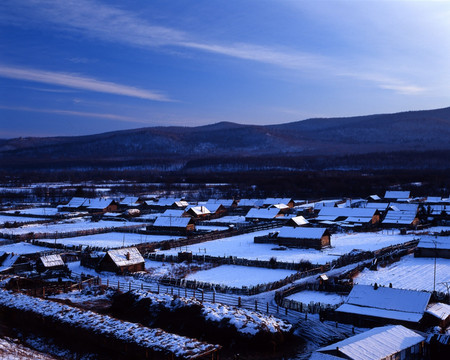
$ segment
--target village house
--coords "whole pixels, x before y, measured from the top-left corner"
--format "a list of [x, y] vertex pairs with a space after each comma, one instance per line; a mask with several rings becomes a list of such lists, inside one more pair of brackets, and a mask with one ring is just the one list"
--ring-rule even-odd
[[279, 232], [277, 237], [279, 245], [284, 246], [293, 247], [321, 249], [327, 247], [331, 245], [331, 234], [327, 228], [295, 227], [296, 228], [286, 226], [281, 228]]
[[135, 207], [140, 207], [144, 201], [143, 200], [142, 198], [134, 196], [128, 196], [119, 201], [119, 206], [122, 210], [123, 209]]
[[378, 325], [395, 324], [403, 325], [412, 328], [419, 328], [423, 317], [430, 300], [431, 294], [426, 292], [399, 289], [366, 285], [355, 285], [349, 295], [345, 303], [335, 310], [336, 320], [343, 323], [350, 323], [360, 327], [370, 327]]
[[43, 272], [47, 270], [66, 270], [67, 268], [60, 254], [54, 254], [52, 255], [48, 255], [39, 257], [39, 258], [36, 262], [36, 268], [38, 272]]
[[317, 217], [313, 220], [318, 222], [325, 221], [337, 222], [347, 224], [355, 224], [366, 227], [370, 226], [374, 226], [378, 224], [380, 220], [380, 214], [377, 209], [369, 208], [352, 208], [346, 207], [342, 208], [338, 207], [323, 207], [320, 211]]
[[238, 201], [237, 208], [245, 210], [248, 210], [252, 208], [258, 208], [263, 206], [264, 200], [262, 199], [241, 199]]
[[401, 325], [392, 325], [390, 326], [378, 327], [322, 348], [318, 349], [310, 358], [310, 360], [336, 360], [340, 359], [353, 360], [380, 360], [395, 359], [410, 360], [423, 359], [424, 353], [425, 337]]
[[185, 213], [192, 218], [197, 220], [202, 219], [206, 219], [210, 218], [211, 214], [210, 210], [207, 207], [203, 206], [193, 206], [186, 209]]
[[250, 209], [248, 213], [246, 214], [245, 219], [248, 221], [262, 221], [273, 220], [279, 218], [283, 218], [284, 216], [283, 212], [279, 209], [274, 207], [272, 208], [254, 208]]
[[182, 235], [186, 235], [195, 231], [195, 225], [194, 221], [191, 217], [173, 216], [158, 216], [152, 226], [147, 226], [147, 230], [155, 230], [159, 232], [174, 233]]
[[111, 250], [108, 251], [100, 261], [98, 265], [98, 271], [107, 271], [119, 273], [119, 274], [143, 271], [145, 270], [145, 261], [138, 249], [134, 247], [129, 247], [131, 248], [126, 248]]
[[189, 206], [188, 202], [186, 201], [182, 198], [161, 198], [156, 201], [151, 200], [145, 202], [146, 206], [150, 208], [159, 210], [172, 208], [173, 209], [184, 209]]
[[429, 304], [426, 310], [423, 321], [425, 327], [429, 327], [438, 326], [444, 331], [450, 324], [450, 305], [442, 303], [435, 303], [433, 304]]
[[290, 208], [293, 208], [294, 206], [294, 200], [291, 198], [267, 198], [263, 200], [263, 204], [261, 205], [264, 207], [268, 207], [279, 204], [283, 204]]
[[88, 200], [87, 198], [77, 197], [73, 197], [67, 204], [63, 205], [58, 205], [57, 208], [59, 212], [65, 212], [82, 211], [86, 209], [86, 206], [84, 205]]
[[83, 206], [86, 206], [87, 211], [90, 213], [103, 213], [116, 211], [118, 208], [118, 204], [115, 200], [108, 198], [97, 198], [93, 199], [87, 199]]
[[426, 257], [435, 258], [433, 257], [450, 259], [450, 236], [437, 236], [435, 237], [427, 236], [420, 239], [414, 254], [415, 257]]
[[385, 200], [401, 202], [405, 202], [409, 201], [410, 197], [410, 191], [386, 191], [384, 197]]
[[309, 225], [309, 221], [307, 220], [302, 216], [298, 216], [290, 218], [287, 222], [286, 225], [286, 226], [295, 227]]
[[418, 216], [419, 208], [419, 204], [414, 204], [391, 203], [388, 211], [385, 217], [382, 222], [383, 226], [388, 228], [393, 227], [403, 226], [412, 228], [417, 226], [421, 222]]

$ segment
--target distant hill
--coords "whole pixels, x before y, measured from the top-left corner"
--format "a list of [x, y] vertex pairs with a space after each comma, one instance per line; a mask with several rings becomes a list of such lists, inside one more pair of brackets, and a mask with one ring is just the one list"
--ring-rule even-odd
[[[359, 157], [370, 163], [370, 154], [387, 154], [401, 153], [403, 158], [414, 157], [413, 153], [432, 153], [435, 159], [441, 151], [443, 160], [448, 162], [450, 146], [450, 108], [433, 110], [417, 111], [342, 118], [318, 118], [283, 124], [266, 126], [244, 125], [226, 122], [197, 127], [153, 127], [104, 133], [89, 136], [33, 138], [20, 138], [0, 140], [0, 165], [11, 168], [18, 166], [40, 166], [50, 167], [94, 165], [95, 163], [121, 166], [126, 163], [135, 165], [172, 164], [182, 167], [194, 162], [220, 168], [222, 159], [224, 164], [245, 162], [264, 163], [264, 159], [289, 159], [303, 158], [308, 159], [337, 158]], [[426, 156], [420, 156], [421, 161], [426, 161]], [[288, 168], [289, 162], [283, 161]], [[208, 162], [204, 159], [215, 159]]]

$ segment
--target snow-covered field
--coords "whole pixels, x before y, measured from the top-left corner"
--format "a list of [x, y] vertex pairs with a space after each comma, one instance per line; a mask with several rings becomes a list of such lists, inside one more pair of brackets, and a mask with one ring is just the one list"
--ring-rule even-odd
[[[412, 254], [404, 257], [399, 261], [392, 264], [384, 268], [379, 267], [379, 271], [373, 271], [366, 269], [355, 278], [354, 282], [358, 284], [372, 285], [376, 282], [379, 285], [388, 286], [391, 282], [394, 288], [433, 291], [434, 279], [434, 258], [415, 258]], [[442, 292], [448, 292], [443, 283], [450, 283], [450, 259], [436, 258], [436, 290]]]
[[209, 231], [218, 231], [227, 230], [228, 228], [229, 227], [219, 226], [212, 225], [208, 225], [206, 226], [196, 226], [197, 231], [198, 230]]
[[18, 216], [11, 216], [1, 215], [0, 213], [0, 225], [2, 225], [8, 222], [11, 223], [17, 222], [20, 223], [29, 223], [36, 222], [42, 220], [47, 220], [43, 218], [40, 218], [24, 217]]
[[224, 265], [207, 270], [200, 271], [190, 274], [185, 278], [188, 280], [194, 280], [216, 284], [234, 287], [250, 286], [277, 281], [285, 278], [295, 273], [295, 271], [276, 269], [259, 268], [231, 265]]
[[[313, 249], [299, 249], [291, 248], [284, 251], [271, 250], [277, 246], [273, 244], [254, 244], [254, 236], [268, 235], [268, 230], [258, 232], [221, 239], [190, 246], [186, 248], [195, 254], [227, 257], [230, 256], [241, 258], [264, 260], [268, 260], [272, 257], [276, 257], [278, 261], [291, 262], [309, 261], [313, 264], [324, 264], [336, 259], [340, 256], [349, 252], [354, 249], [366, 250], [370, 251], [397, 244], [406, 242], [414, 239], [414, 235], [400, 235], [398, 231], [381, 232], [371, 233], [362, 233], [340, 234], [332, 235], [331, 241], [332, 247], [321, 251]], [[161, 252], [168, 254], [176, 255], [179, 249], [177, 248]], [[276, 232], [280, 228], [271, 230]], [[186, 250], [185, 246], [182, 250]]]
[[45, 216], [53, 216], [58, 214], [58, 210], [57, 208], [49, 207], [44, 207], [40, 208], [33, 208], [17, 210], [10, 210], [5, 212], [5, 213], [18, 214], [16, 213], [32, 215]]
[[237, 223], [244, 223], [245, 221], [245, 216], [226, 216], [216, 219], [209, 220], [208, 222], [212, 223], [217, 222], [224, 223], [228, 223], [232, 224]]
[[[56, 243], [68, 246], [80, 246], [78, 245], [95, 247], [114, 248], [126, 246], [132, 246], [138, 244], [152, 242], [156, 242], [174, 239], [178, 239], [180, 237], [165, 235], [145, 235], [133, 233], [129, 233], [109, 232], [111, 233], [106, 233], [91, 235], [68, 238], [58, 239], [57, 238]], [[48, 242], [55, 243], [55, 239], [48, 239]], [[40, 241], [46, 241], [45, 239]]]
[[20, 242], [21, 243], [17, 243], [5, 245], [1, 245], [0, 247], [0, 251], [4, 251], [8, 253], [23, 254], [28, 254], [45, 251], [52, 250], [54, 249], [52, 249], [31, 244], [30, 243]]
[[104, 221], [92, 222], [86, 219], [82, 218], [76, 218], [74, 219], [65, 221], [54, 224], [32, 225], [25, 225], [18, 228], [10, 229], [2, 229], [2, 233], [13, 234], [13, 235], [26, 234], [31, 232], [38, 233], [63, 233], [75, 231], [91, 230], [91, 229], [120, 227], [125, 226], [140, 225], [144, 228], [146, 224], [133, 222], [111, 221]]
[[338, 305], [344, 302], [345, 297], [334, 293], [321, 292], [317, 291], [313, 291], [305, 290], [286, 297], [287, 299], [299, 302], [299, 303], [308, 304], [312, 302], [317, 303], [333, 305]]

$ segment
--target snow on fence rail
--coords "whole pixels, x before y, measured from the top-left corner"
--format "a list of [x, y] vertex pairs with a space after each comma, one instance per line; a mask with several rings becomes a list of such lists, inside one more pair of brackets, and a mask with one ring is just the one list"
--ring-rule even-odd
[[106, 315], [102, 315], [86, 310], [76, 308], [58, 303], [0, 289], [0, 307], [4, 309], [3, 317], [12, 322], [20, 323], [25, 317], [30, 318], [43, 327], [54, 328], [69, 336], [73, 333], [80, 332], [91, 336], [83, 337], [87, 342], [103, 339], [97, 343], [100, 347], [106, 343], [109, 350], [125, 348], [129, 345], [134, 348], [135, 355], [141, 354], [140, 358], [148, 358], [149, 352], [152, 358], [161, 358], [192, 359], [216, 352], [220, 349], [220, 345], [214, 345], [166, 332], [160, 329], [151, 329], [138, 324], [119, 320]]

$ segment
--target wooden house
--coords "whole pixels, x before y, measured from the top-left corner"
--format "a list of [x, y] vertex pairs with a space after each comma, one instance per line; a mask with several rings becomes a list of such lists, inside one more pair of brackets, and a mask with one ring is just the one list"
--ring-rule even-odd
[[319, 349], [310, 357], [310, 360], [336, 360], [340, 359], [353, 360], [380, 360], [395, 359], [410, 360], [423, 359], [425, 355], [424, 351], [425, 337], [401, 325], [389, 325], [391, 326], [378, 327], [338, 342]]
[[203, 206], [191, 206], [193, 207], [189, 207], [186, 211], [186, 215], [187, 215], [194, 219], [207, 219], [211, 216], [211, 212], [207, 207]]
[[344, 208], [336, 207], [324, 207], [319, 211], [318, 216], [313, 220], [318, 222], [322, 221], [326, 221], [339, 222], [349, 224], [357, 224], [361, 226], [373, 226], [378, 224], [380, 220], [380, 214], [377, 209], [371, 208], [358, 208], [342, 207]]
[[36, 263], [36, 268], [38, 272], [43, 272], [47, 270], [66, 270], [66, 266], [60, 254], [54, 254], [52, 255], [40, 256]]
[[293, 208], [294, 206], [294, 200], [291, 198], [265, 198], [262, 205], [264, 207], [270, 207], [274, 205], [280, 204], [284, 204], [285, 205], [289, 208]]
[[421, 222], [418, 216], [419, 208], [418, 204], [409, 204], [395, 203], [391, 203], [385, 217], [382, 222], [383, 226], [388, 228], [393, 227], [408, 227], [412, 228], [417, 226]]
[[272, 208], [253, 208], [249, 210], [245, 217], [246, 221], [262, 221], [273, 220], [278, 218], [282, 218], [285, 216], [284, 215], [280, 209], [274, 207]]
[[195, 225], [194, 221], [191, 217], [171, 216], [158, 216], [152, 226], [147, 227], [148, 230], [156, 230], [164, 232], [181, 234], [185, 235], [191, 233], [195, 231]]
[[384, 197], [384, 199], [391, 201], [398, 201], [405, 202], [409, 200], [411, 196], [410, 195], [410, 191], [386, 191]]
[[73, 197], [67, 204], [59, 205], [57, 207], [58, 211], [63, 212], [82, 211], [86, 209], [86, 206], [84, 205], [88, 200], [87, 198], [77, 197]]
[[442, 303], [435, 303], [433, 304], [429, 304], [426, 310], [425, 315], [423, 320], [426, 327], [439, 326], [443, 330], [447, 329], [450, 324], [450, 305]]
[[107, 271], [119, 273], [121, 274], [126, 273], [141, 271], [145, 271], [145, 261], [138, 249], [134, 247], [129, 247], [131, 248], [126, 248], [111, 250], [108, 251], [100, 261], [98, 266], [99, 271]]
[[87, 199], [87, 200], [84, 204], [84, 206], [86, 206], [87, 211], [91, 213], [100, 213], [113, 212], [117, 210], [118, 208], [118, 203], [114, 200], [110, 198], [96, 198], [94, 199]]
[[415, 257], [424, 257], [435, 258], [433, 257], [450, 259], [450, 236], [435, 236], [437, 237], [426, 236], [421, 239], [414, 253]]
[[307, 220], [302, 216], [297, 216], [291, 218], [287, 221], [286, 226], [295, 227], [304, 226], [309, 224], [309, 221]]
[[337, 321], [344, 323], [350, 323], [360, 327], [370, 327], [378, 325], [395, 324], [407, 326], [411, 328], [420, 328], [421, 322], [430, 300], [431, 294], [426, 292], [399, 289], [366, 285], [355, 285], [349, 295], [345, 303], [338, 308], [335, 312]]
[[211, 218], [218, 218], [226, 215], [230, 207], [226, 207], [226, 206], [219, 202], [213, 202], [215, 203], [207, 202], [204, 206], [209, 210], [211, 214]]
[[293, 247], [321, 249], [330, 246], [331, 242], [331, 234], [327, 228], [296, 227], [296, 228], [286, 226], [281, 228], [279, 232], [277, 238], [280, 246], [284, 246]]

